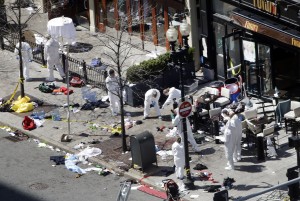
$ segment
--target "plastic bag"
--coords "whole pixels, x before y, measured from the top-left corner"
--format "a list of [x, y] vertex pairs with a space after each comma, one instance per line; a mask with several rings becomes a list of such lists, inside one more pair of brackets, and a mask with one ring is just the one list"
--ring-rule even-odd
[[[19, 105], [18, 104], [18, 108], [15, 104], [12, 108], [13, 110], [18, 113], [24, 113], [29, 112], [33, 110], [34, 110], [34, 106], [32, 102], [28, 103], [23, 103]], [[13, 107], [17, 108], [15, 111], [13, 108]]]
[[14, 101], [12, 104], [12, 105], [11, 109], [16, 112], [18, 113], [22, 113], [32, 111], [34, 109], [34, 105], [33, 102], [29, 102], [30, 100], [31, 99], [27, 96], [26, 96], [22, 98], [20, 97], [22, 96], [19, 96], [17, 101]]

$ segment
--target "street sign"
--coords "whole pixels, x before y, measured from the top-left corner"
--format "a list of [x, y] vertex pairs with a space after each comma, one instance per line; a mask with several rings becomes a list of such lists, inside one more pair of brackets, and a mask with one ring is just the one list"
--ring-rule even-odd
[[189, 116], [191, 114], [192, 110], [192, 104], [190, 102], [186, 101], [185, 101], [181, 103], [179, 107], [179, 113], [180, 117], [184, 118]]

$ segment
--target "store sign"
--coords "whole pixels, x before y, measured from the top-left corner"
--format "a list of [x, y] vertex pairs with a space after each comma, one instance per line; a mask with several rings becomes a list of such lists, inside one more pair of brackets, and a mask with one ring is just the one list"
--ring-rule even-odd
[[276, 1], [264, 0], [243, 0], [239, 1], [242, 2], [248, 5], [248, 6], [256, 8], [264, 12], [266, 12], [273, 15], [278, 16], [278, 4], [274, 2]]
[[254, 32], [256, 32], [264, 35], [278, 40], [287, 44], [295, 46], [300, 48], [300, 38], [295, 38], [291, 35], [284, 32], [278, 31], [277, 32], [278, 28], [276, 29], [270, 27], [263, 24], [261, 24], [257, 23], [245, 18], [245, 17], [236, 14], [232, 14], [232, 19], [242, 27], [243, 27]]
[[300, 40], [298, 40], [294, 38], [292, 38], [292, 45], [300, 48]]
[[279, 14], [277, 12], [277, 4], [273, 2], [266, 0], [253, 0], [253, 6], [259, 9], [274, 15], [275, 15]]
[[258, 30], [259, 26], [256, 24], [249, 21], [246, 21], [244, 27], [252, 31], [257, 32], [258, 32]]

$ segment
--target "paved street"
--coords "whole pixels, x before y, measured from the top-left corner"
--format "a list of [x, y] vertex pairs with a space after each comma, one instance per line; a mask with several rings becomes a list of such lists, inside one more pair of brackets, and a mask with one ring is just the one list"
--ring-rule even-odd
[[[39, 84], [44, 82], [44, 78], [48, 75], [47, 69], [43, 68], [38, 64], [32, 62], [31, 73], [33, 82], [25, 82], [25, 94], [32, 98], [44, 101], [44, 106], [34, 110], [39, 111], [43, 109], [50, 114], [55, 107], [59, 111], [64, 121], [53, 121], [49, 119], [44, 122], [43, 126], [31, 131], [23, 131], [22, 122], [25, 115], [30, 115], [31, 112], [21, 114], [13, 113], [0, 113], [0, 125], [5, 125], [25, 132], [33, 138], [72, 153], [79, 152], [73, 147], [83, 142], [88, 146], [98, 146], [102, 148], [103, 154], [92, 159], [93, 163], [98, 163], [123, 175], [127, 178], [132, 178], [161, 190], [161, 181], [166, 178], [174, 179], [180, 186], [183, 182], [176, 179], [175, 174], [166, 175], [165, 170], [173, 166], [173, 156], [162, 157], [157, 155], [158, 166], [153, 166], [143, 172], [134, 169], [124, 170], [124, 164], [130, 164], [131, 152], [122, 154], [121, 138], [112, 136], [108, 131], [100, 127], [120, 123], [120, 116], [111, 117], [109, 108], [89, 110], [82, 110], [70, 113], [70, 121], [72, 141], [68, 143], [61, 141], [61, 136], [68, 133], [67, 108], [62, 106], [67, 102], [67, 97], [63, 95], [55, 95], [42, 93], [38, 89]], [[119, 183], [123, 178], [119, 178], [115, 175], [103, 177], [93, 173], [89, 173], [83, 177], [75, 179], [74, 174], [59, 166], [52, 167], [48, 157], [54, 153], [46, 149], [38, 149], [33, 142], [23, 142], [13, 143], [1, 137], [1, 167], [7, 167], [12, 171], [0, 176], [2, 180], [10, 183], [1, 182], [7, 191], [13, 184], [20, 194], [28, 196], [28, 200], [38, 201], [46, 199], [46, 194], [50, 195], [49, 200], [67, 200], [82, 195], [86, 196], [77, 200], [105, 200], [99, 197], [103, 196], [112, 201], [117, 193]], [[261, 191], [270, 187], [287, 181], [286, 173], [287, 169], [296, 165], [296, 156], [294, 148], [288, 148], [287, 139], [290, 135], [282, 129], [279, 136], [281, 145], [276, 158], [269, 158], [265, 161], [257, 161], [255, 149], [244, 147], [241, 161], [236, 164], [236, 170], [232, 171], [224, 170], [226, 163], [223, 144], [216, 144], [211, 136], [207, 136], [206, 141], [200, 145], [201, 153], [190, 151], [191, 159], [191, 172], [195, 179], [196, 188], [184, 196], [185, 200], [213, 200], [214, 193], [203, 192], [207, 185], [221, 185], [225, 177], [235, 178], [234, 188], [229, 190], [229, 195], [232, 199]], [[155, 142], [163, 151], [169, 150], [175, 138], [167, 137], [171, 123], [168, 109], [162, 111], [163, 121], [153, 118], [147, 119], [140, 125], [136, 125], [125, 131], [129, 136], [138, 134], [146, 130], [150, 131], [155, 138]], [[19, 72], [18, 61], [13, 53], [0, 50], [0, 98], [8, 98], [14, 91], [17, 85]], [[38, 31], [42, 34], [46, 34], [46, 14], [41, 14], [40, 18], [35, 18], [28, 27]], [[201, 180], [199, 176], [200, 172], [192, 169], [199, 163], [206, 165], [213, 178], [214, 182], [210, 180]], [[127, 105], [125, 109], [130, 115], [130, 121], [142, 120], [143, 107], [131, 107]], [[70, 104], [78, 103], [81, 107], [85, 102], [82, 97], [80, 88], [71, 88], [75, 91], [70, 96]], [[78, 41], [89, 44], [93, 44], [94, 40], [88, 31], [78, 31]], [[96, 48], [89, 52], [73, 54], [75, 58], [88, 60], [95, 57], [98, 51]], [[129, 200], [156, 200], [151, 197], [144, 197], [138, 192], [132, 192]], [[29, 186], [35, 183], [46, 183], [48, 188], [44, 190], [28, 190]], [[250, 200], [275, 200], [280, 196], [269, 193], [262, 198], [257, 197]], [[93, 88], [98, 99], [107, 94], [102, 90]], [[66, 86], [62, 81], [57, 72], [55, 72], [57, 86]], [[205, 85], [200, 85], [195, 96], [203, 93]], [[157, 127], [166, 127], [162, 132], [158, 131]], [[198, 195], [198, 199], [192, 199], [190, 195]], [[89, 143], [96, 140], [101, 143], [95, 144]], [[33, 151], [37, 156], [28, 155]], [[285, 187], [282, 195], [287, 195]], [[23, 169], [12, 169], [19, 166]], [[152, 110], [151, 116], [155, 115]], [[18, 88], [16, 98], [20, 89]], [[13, 179], [15, 175], [19, 176]], [[156, 47], [152, 46], [152, 50]]]
[[[0, 145], [1, 149], [0, 158], [0, 165], [1, 169], [0, 180], [0, 196], [2, 201], [54, 201], [80, 201], [84, 200], [95, 201], [111, 201], [116, 199], [120, 189], [120, 182], [126, 180], [126, 178], [112, 174], [105, 176], [98, 175], [97, 172], [91, 172], [76, 179], [76, 174], [66, 169], [64, 165], [53, 166], [55, 163], [49, 160], [50, 156], [64, 155], [64, 153], [51, 150], [47, 148], [38, 148], [36, 143], [31, 139], [27, 141], [14, 142], [7, 139], [8, 133], [0, 128]], [[129, 200], [136, 201], [144, 200], [145, 201], [159, 201], [160, 199], [144, 193], [136, 189], [139, 185], [133, 183], [129, 196]]]

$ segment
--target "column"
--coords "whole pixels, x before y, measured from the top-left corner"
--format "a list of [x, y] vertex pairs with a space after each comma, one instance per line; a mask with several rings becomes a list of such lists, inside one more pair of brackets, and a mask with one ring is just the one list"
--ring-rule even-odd
[[[169, 27], [169, 22], [168, 11], [168, 7], [166, 1], [163, 6], [164, 14], [164, 23], [165, 21], [164, 26], [164, 32], [166, 33]], [[169, 50], [170, 50], [170, 44], [166, 36], [166, 49]]]
[[152, 18], [152, 29], [153, 41], [154, 45], [158, 45], [158, 40], [157, 25], [157, 19], [156, 14], [157, 16], [156, 8], [154, 0], [151, 0], [151, 4]]
[[188, 18], [187, 16], [187, 21], [191, 26], [191, 33], [189, 39], [189, 46], [193, 47], [194, 49], [194, 55], [195, 69], [197, 72], [200, 68], [200, 61], [199, 59], [200, 55], [198, 29], [198, 28], [197, 9], [195, 0], [191, 0], [187, 1], [187, 8], [188, 8], [190, 12]]
[[90, 31], [92, 32], [96, 32], [96, 26], [95, 21], [96, 23], [95, 16], [95, 7], [94, 0], [89, 0], [89, 13], [90, 17], [89, 22], [90, 20]]

